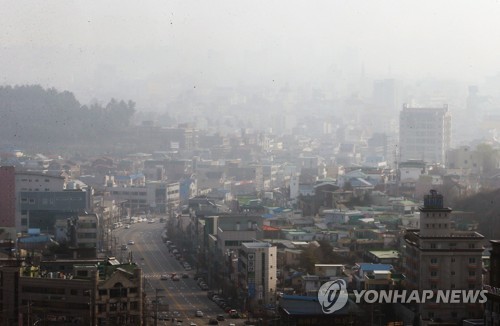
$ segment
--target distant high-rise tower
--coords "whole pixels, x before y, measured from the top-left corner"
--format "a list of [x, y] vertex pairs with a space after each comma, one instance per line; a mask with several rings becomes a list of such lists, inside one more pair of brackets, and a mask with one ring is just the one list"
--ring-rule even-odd
[[377, 109], [378, 110], [388, 114], [394, 115], [397, 111], [400, 104], [398, 103], [399, 99], [397, 84], [396, 80], [392, 79], [386, 79], [382, 80], [378, 80], [374, 81], [373, 86], [373, 102]]
[[[405, 242], [404, 265], [407, 288], [411, 290], [429, 290], [433, 291], [442, 290], [482, 290], [482, 258], [484, 237], [479, 233], [471, 231], [457, 231], [452, 229], [451, 208], [443, 207], [444, 197], [432, 189], [430, 194], [424, 196], [424, 205], [420, 207], [420, 229], [407, 230], [404, 237]], [[438, 303], [431, 300], [418, 304], [418, 312], [423, 321], [438, 320], [456, 323], [464, 318], [477, 318], [482, 317], [482, 305], [478, 303]]]
[[422, 160], [428, 163], [445, 163], [445, 155], [451, 144], [451, 116], [446, 105], [441, 108], [411, 108], [405, 105], [400, 113], [399, 139], [400, 161], [417, 160]]

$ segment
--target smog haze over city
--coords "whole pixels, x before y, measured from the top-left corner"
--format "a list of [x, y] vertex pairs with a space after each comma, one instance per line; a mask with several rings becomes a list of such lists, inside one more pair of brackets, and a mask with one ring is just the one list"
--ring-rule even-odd
[[[86, 103], [92, 100], [104, 101], [110, 98], [129, 98], [137, 102], [137, 110], [162, 111], [171, 99], [188, 90], [196, 88], [200, 96], [216, 87], [281, 89], [285, 87], [321, 89], [328, 98], [354, 94], [371, 95], [371, 80], [390, 78], [414, 83], [432, 80], [479, 85], [499, 73], [500, 31], [500, 2], [491, 0], [393, 1], [216, 1], [148, 1], [141, 3], [134, 1], [3, 1], [3, 17], [0, 23], [0, 63], [2, 67], [2, 84], [9, 85], [35, 84], [73, 92], [79, 101]], [[440, 87], [436, 87], [433, 96], [449, 96]]]
[[500, 325], [500, 0], [282, 0], [214, 0], [0, 1], [0, 284], [0, 325], [176, 325], [267, 326], [312, 325], [466, 325]]

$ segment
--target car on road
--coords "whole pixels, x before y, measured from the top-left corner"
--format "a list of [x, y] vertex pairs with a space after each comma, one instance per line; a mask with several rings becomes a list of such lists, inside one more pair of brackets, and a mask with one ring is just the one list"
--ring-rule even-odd
[[130, 225], [128, 223], [126, 226], [125, 224], [125, 229], [130, 229]]
[[189, 278], [189, 275], [187, 273], [183, 273], [185, 274], [182, 274], [182, 278]]
[[217, 315], [216, 319], [218, 320], [216, 321], [224, 321], [225, 319], [225, 318], [222, 314], [218, 314], [220, 315]]
[[160, 279], [163, 280], [168, 280], [169, 278], [169, 276], [165, 274], [164, 274], [160, 276]]
[[121, 250], [128, 250], [128, 246], [126, 244], [122, 244], [121, 246]]
[[127, 244], [130, 245], [134, 245], [135, 243], [135, 241], [133, 240], [129, 240]]
[[161, 312], [163, 313], [159, 313], [158, 318], [160, 320], [169, 320], [170, 318], [169, 314], [166, 312]]
[[[188, 325], [191, 326], [197, 326], [197, 324], [193, 322], [192, 322]], [[234, 326], [234, 325], [233, 324], [233, 326]]]
[[208, 324], [211, 325], [217, 325], [219, 324], [217, 320], [212, 318], [210, 320], [209, 318]]
[[203, 317], [204, 315], [202, 311], [201, 310], [197, 310], [195, 313], [195, 316], [198, 317]]
[[176, 281], [180, 281], [180, 277], [179, 276], [175, 276], [171, 278], [173, 279], [171, 280]]

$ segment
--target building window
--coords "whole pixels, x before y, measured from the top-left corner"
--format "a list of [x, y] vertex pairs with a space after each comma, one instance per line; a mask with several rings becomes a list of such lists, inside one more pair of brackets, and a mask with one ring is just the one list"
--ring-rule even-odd
[[475, 244], [469, 244], [468, 247], [470, 249], [474, 249], [475, 248]]
[[436, 244], [435, 243], [431, 243], [430, 246], [431, 249], [436, 249]]
[[475, 264], [476, 262], [475, 258], [474, 257], [470, 257], [472, 258], [469, 258], [469, 264]]
[[469, 276], [475, 276], [476, 275], [475, 271], [469, 271]]
[[433, 276], [437, 276], [437, 272], [435, 271], [431, 271], [431, 274], [429, 275]]
[[455, 262], [455, 258], [451, 258], [451, 261], [452, 263]]
[[455, 271], [451, 271], [451, 275], [455, 275]]
[[430, 261], [431, 264], [437, 264], [438, 261], [437, 258], [431, 258]]
[[78, 295], [78, 290], [74, 289], [70, 289], [70, 295], [76, 295], [74, 296]]

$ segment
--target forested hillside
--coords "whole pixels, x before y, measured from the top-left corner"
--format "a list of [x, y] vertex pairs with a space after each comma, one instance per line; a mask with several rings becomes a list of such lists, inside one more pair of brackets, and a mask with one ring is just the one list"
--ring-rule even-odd
[[467, 198], [457, 203], [453, 210], [460, 210], [474, 212], [477, 217], [477, 221], [479, 224], [479, 232], [489, 239], [500, 239], [500, 189], [490, 192], [483, 192]]
[[0, 87], [0, 145], [13, 145], [28, 150], [47, 150], [53, 147], [64, 148], [74, 146], [88, 147], [97, 142], [102, 143], [126, 128], [129, 124], [131, 118], [135, 111], [135, 103], [131, 101], [126, 102], [112, 99], [105, 105], [98, 104], [86, 105], [80, 104], [73, 94], [67, 91], [61, 92], [53, 88], [45, 89], [38, 85], [29, 85], [31, 86]]

